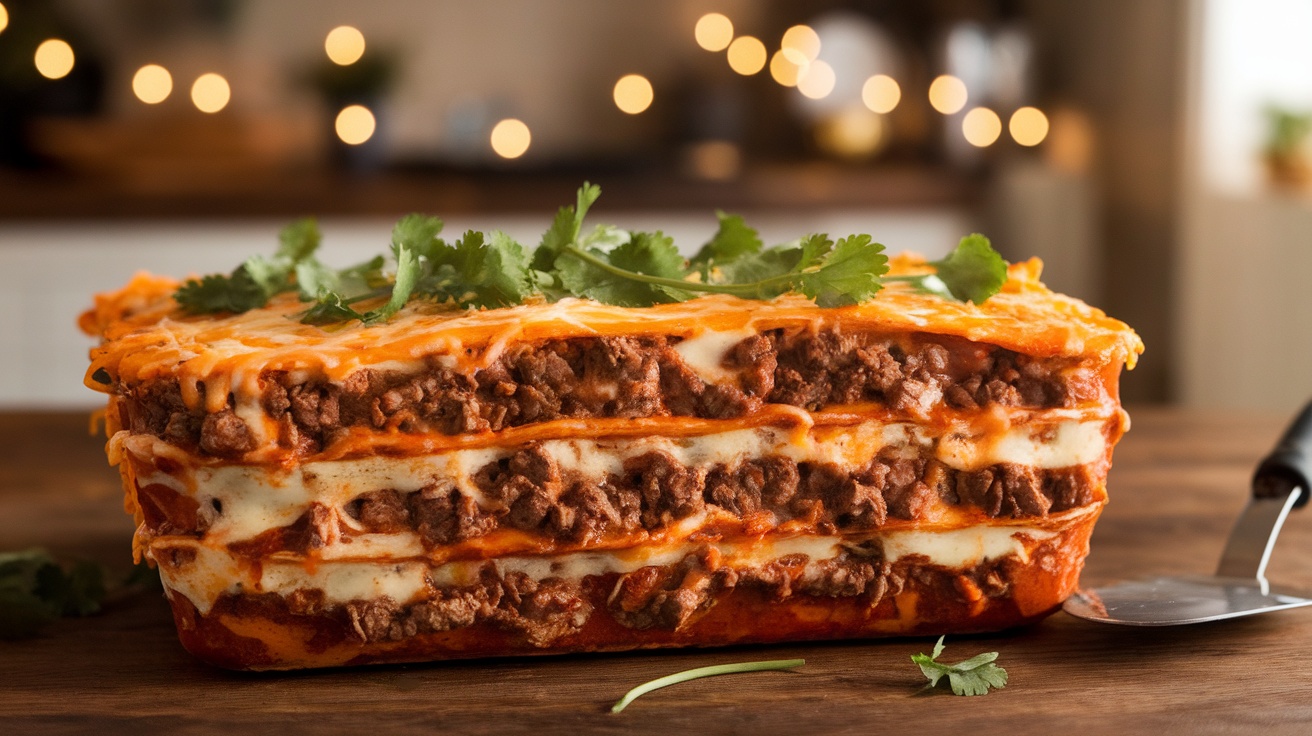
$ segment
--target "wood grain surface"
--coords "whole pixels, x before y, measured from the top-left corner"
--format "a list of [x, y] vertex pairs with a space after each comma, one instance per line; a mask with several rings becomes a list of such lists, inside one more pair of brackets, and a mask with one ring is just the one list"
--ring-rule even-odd
[[[750, 734], [883, 733], [1133, 734], [1312, 733], [1312, 610], [1302, 609], [1197, 626], [1148, 629], [1101, 626], [1057, 614], [1037, 626], [994, 635], [948, 638], [945, 662], [996, 649], [1011, 678], [1006, 689], [973, 699], [918, 691], [923, 680], [908, 656], [932, 648], [929, 638], [593, 656], [547, 657], [257, 675], [224, 672], [195, 661], [178, 646], [167, 604], [157, 593], [115, 602], [94, 618], [61, 620], [34, 639], [0, 643], [0, 734], [57, 733], [526, 733], [746, 733]], [[1084, 580], [1087, 585], [1162, 572], [1211, 572], [1230, 526], [1245, 502], [1251, 468], [1281, 431], [1285, 417], [1154, 410], [1132, 411], [1134, 426], [1118, 449], [1110, 483], [1112, 500], [1097, 528]], [[89, 436], [83, 414], [0, 414], [0, 550], [42, 545], [62, 557], [91, 557], [123, 572], [129, 568], [130, 520], [122, 513], [117, 476], [105, 463], [101, 439]], [[620, 715], [609, 714], [609, 706], [632, 685], [685, 668], [725, 662], [794, 657], [808, 660], [798, 671], [733, 675], [679, 685], [642, 697]], [[1269, 571], [1272, 581], [1312, 589], [1312, 512], [1291, 516]]]

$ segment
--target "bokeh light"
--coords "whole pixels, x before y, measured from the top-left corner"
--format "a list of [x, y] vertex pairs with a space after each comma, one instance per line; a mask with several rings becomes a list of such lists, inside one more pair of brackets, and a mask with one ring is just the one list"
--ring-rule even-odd
[[967, 112], [962, 121], [962, 131], [967, 142], [976, 147], [986, 147], [991, 145], [1001, 136], [1002, 126], [1001, 121], [997, 113], [987, 107], [976, 107]]
[[727, 54], [730, 67], [739, 74], [746, 76], [754, 75], [764, 69], [767, 59], [767, 51], [765, 45], [757, 38], [750, 36], [742, 36], [737, 38], [729, 45]]
[[718, 13], [708, 13], [700, 18], [696, 24], [694, 31], [695, 40], [700, 47], [708, 51], [716, 52], [726, 49], [733, 40], [734, 32], [732, 21], [725, 15]]
[[522, 156], [529, 148], [531, 141], [531, 134], [529, 128], [523, 121], [509, 117], [498, 122], [491, 131], [490, 140], [491, 147], [495, 153], [503, 158], [512, 159]]
[[821, 149], [831, 154], [851, 159], [864, 158], [877, 151], [883, 140], [883, 122], [881, 116], [859, 105], [854, 105], [820, 121], [816, 128], [816, 142]]
[[43, 76], [52, 80], [66, 77], [72, 70], [75, 63], [75, 58], [73, 50], [67, 42], [61, 39], [52, 38], [44, 41], [38, 46], [34, 55], [34, 61], [37, 71]]
[[796, 57], [796, 51], [790, 54], [789, 50], [781, 49], [772, 55], [769, 67], [772, 78], [781, 85], [787, 87], [796, 87], [803, 68], [808, 63], [802, 60], [800, 66]]
[[4, 5], [0, 3], [0, 32], [3, 32], [7, 28], [9, 21], [9, 17], [8, 12]]
[[886, 114], [896, 108], [900, 101], [901, 95], [900, 85], [894, 79], [887, 75], [880, 74], [869, 77], [864, 84], [862, 90], [862, 101], [867, 108], [875, 113]]
[[781, 42], [781, 50], [795, 52], [808, 61], [813, 61], [818, 58], [821, 48], [821, 39], [815, 30], [806, 25], [796, 25], [789, 28], [783, 35]]
[[376, 129], [376, 120], [374, 114], [367, 108], [358, 104], [345, 107], [337, 115], [335, 121], [335, 132], [340, 140], [349, 145], [359, 145], [369, 140], [373, 135]]
[[950, 75], [941, 75], [933, 80], [929, 89], [929, 100], [932, 107], [937, 111], [943, 114], [954, 114], [964, 108], [968, 100], [968, 93], [965, 83], [958, 78]]
[[230, 100], [231, 94], [230, 86], [224, 77], [216, 73], [205, 73], [196, 79], [191, 88], [191, 98], [195, 106], [201, 111], [207, 113], [215, 113], [225, 108]]
[[363, 56], [366, 44], [363, 34], [355, 27], [344, 25], [332, 29], [325, 38], [325, 52], [331, 61], [342, 66], [353, 64]]
[[623, 112], [634, 115], [641, 113], [648, 109], [653, 102], [654, 94], [653, 86], [647, 78], [638, 74], [629, 74], [620, 78], [616, 83], [613, 89], [613, 98], [616, 105]]
[[156, 64], [147, 64], [138, 69], [134, 75], [132, 81], [133, 92], [139, 100], [147, 104], [158, 104], [169, 97], [173, 88], [173, 81], [170, 72], [165, 68]]
[[716, 140], [708, 140], [690, 145], [685, 154], [685, 167], [692, 176], [701, 179], [715, 181], [727, 181], [739, 176], [742, 168], [742, 153], [739, 147], [730, 141]]
[[834, 89], [836, 82], [836, 75], [832, 66], [822, 60], [816, 60], [806, 66], [799, 77], [797, 86], [800, 93], [810, 99], [817, 100], [827, 97]]
[[1047, 116], [1037, 108], [1027, 106], [1017, 109], [1009, 119], [1009, 131], [1013, 139], [1020, 145], [1029, 147], [1038, 145], [1047, 137], [1049, 130], [1049, 122]]

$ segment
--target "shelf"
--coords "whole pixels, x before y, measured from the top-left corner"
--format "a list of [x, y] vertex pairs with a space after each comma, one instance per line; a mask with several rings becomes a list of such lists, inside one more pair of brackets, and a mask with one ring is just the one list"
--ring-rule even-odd
[[486, 173], [393, 171], [364, 175], [330, 171], [213, 173], [205, 176], [140, 176], [126, 177], [0, 172], [0, 221], [38, 220], [228, 218], [318, 216], [395, 216], [414, 211], [456, 214], [551, 210], [573, 200], [574, 191], [585, 178], [603, 185], [605, 209], [627, 211], [722, 208], [736, 211], [832, 209], [911, 209], [972, 206], [979, 198], [979, 182], [949, 170], [915, 166], [864, 168], [816, 163], [754, 166], [734, 181], [716, 182], [691, 179], [667, 173], [634, 171], [520, 172], [509, 171]]

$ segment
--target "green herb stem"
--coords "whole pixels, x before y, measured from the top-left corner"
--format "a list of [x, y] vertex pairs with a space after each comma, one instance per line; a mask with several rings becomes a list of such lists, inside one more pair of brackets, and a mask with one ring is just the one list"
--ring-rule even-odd
[[796, 274], [788, 273], [757, 281], [737, 284], [716, 284], [659, 277], [619, 268], [604, 260], [573, 245], [565, 245], [563, 251], [602, 270], [625, 279], [687, 291], [698, 291], [710, 293], [720, 293], [749, 298], [756, 296], [765, 287], [775, 283], [795, 280]]
[[630, 690], [611, 709], [611, 713], [619, 713], [635, 700], [645, 694], [672, 685], [696, 679], [721, 675], [772, 670], [786, 670], [805, 665], [805, 659], [788, 659], [724, 664], [692, 669], [676, 673], [644, 683]]

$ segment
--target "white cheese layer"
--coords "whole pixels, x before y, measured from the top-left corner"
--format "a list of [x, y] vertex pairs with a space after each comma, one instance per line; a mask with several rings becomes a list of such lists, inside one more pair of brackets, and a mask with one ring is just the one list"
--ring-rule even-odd
[[[302, 589], [320, 591], [328, 603], [340, 605], [355, 600], [371, 600], [386, 596], [403, 605], [426, 599], [435, 587], [473, 585], [486, 561], [462, 561], [433, 565], [421, 559], [339, 560], [307, 561], [277, 554], [253, 566], [227, 552], [193, 540], [159, 540], [151, 547], [166, 588], [173, 594], [184, 596], [204, 615], [221, 595], [274, 593], [285, 596]], [[835, 558], [848, 547], [838, 536], [799, 536], [786, 538], [700, 544], [685, 541], [624, 550], [577, 552], [546, 557], [514, 556], [491, 559], [499, 574], [522, 573], [538, 581], [552, 577], [573, 580], [613, 573], [629, 573], [648, 566], [676, 564], [686, 556], [712, 547], [726, 566], [740, 570], [758, 567], [787, 556], [804, 554], [811, 564]], [[883, 546], [883, 559], [893, 563], [911, 556], [923, 558], [923, 563], [951, 569], [963, 569], [1002, 558], [1016, 557], [1025, 563], [1033, 547], [1059, 533], [1061, 526], [1050, 523], [1050, 527], [983, 525], [940, 531], [925, 530], [888, 532], [872, 536]], [[1078, 522], [1090, 511], [1079, 509], [1064, 516], [1062, 524]]]
[[753, 328], [745, 328], [741, 330], [724, 331], [704, 330], [676, 344], [674, 348], [679, 354], [686, 366], [708, 383], [722, 383], [733, 373], [725, 369], [723, 364], [730, 351], [740, 342], [759, 333]]
[[[717, 465], [732, 467], [745, 460], [778, 454], [797, 462], [830, 463], [852, 470], [865, 469], [877, 453], [887, 450], [898, 456], [932, 455], [953, 469], [968, 470], [1005, 462], [1042, 469], [1071, 467], [1096, 462], [1106, 455], [1105, 419], [1070, 419], [1036, 428], [1030, 425], [1014, 426], [1002, 432], [971, 434], [953, 430], [936, 437], [928, 427], [911, 423], [870, 421], [846, 427], [817, 427], [806, 433], [771, 427], [749, 428], [693, 437], [642, 437], [613, 440], [567, 439], [544, 441], [539, 446], [561, 469], [600, 481], [613, 474], [622, 474], [625, 461], [650, 452], [665, 452], [683, 465], [708, 469]], [[436, 483], [449, 483], [486, 509], [495, 504], [483, 496], [473, 479], [479, 469], [513, 453], [509, 448], [460, 449], [421, 457], [381, 457], [313, 462], [287, 468], [266, 466], [166, 464], [171, 470], [140, 473], [139, 484], [158, 483], [195, 498], [210, 524], [206, 539], [223, 544], [250, 539], [266, 531], [290, 525], [315, 502], [325, 505], [342, 523], [362, 531], [344, 508], [351, 500], [369, 492], [390, 489], [406, 494]], [[140, 436], [127, 439], [123, 447], [147, 463], [157, 455], [185, 461], [186, 455], [153, 437]]]

